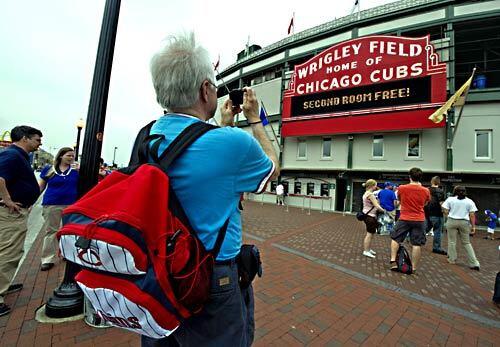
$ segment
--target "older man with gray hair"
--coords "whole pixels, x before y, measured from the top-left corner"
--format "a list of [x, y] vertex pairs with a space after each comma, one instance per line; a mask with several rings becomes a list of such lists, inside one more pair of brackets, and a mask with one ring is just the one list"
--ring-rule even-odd
[[[248, 346], [252, 344], [254, 332], [253, 297], [252, 286], [243, 289], [239, 286], [237, 265], [235, 260], [239, 253], [242, 241], [242, 226], [238, 204], [241, 194], [245, 192], [261, 193], [269, 180], [279, 175], [279, 163], [275, 152], [267, 137], [259, 116], [259, 106], [254, 90], [245, 87], [242, 110], [251, 127], [253, 136], [234, 126], [234, 116], [241, 110], [239, 105], [233, 105], [230, 99], [225, 100], [221, 108], [221, 127], [208, 132], [196, 141], [169, 167], [170, 182], [194, 230], [207, 249], [212, 249], [219, 229], [229, 220], [226, 235], [218, 256], [212, 277], [211, 297], [202, 312], [185, 321], [171, 336], [158, 340], [142, 336], [142, 346]], [[158, 149], [159, 156], [175, 138], [188, 126], [196, 122], [206, 122], [215, 116], [218, 103], [214, 72], [207, 51], [195, 41], [193, 33], [171, 37], [165, 47], [152, 58], [151, 65], [152, 78], [159, 104], [168, 112], [157, 120], [152, 127], [150, 134], [161, 134], [165, 137]]]

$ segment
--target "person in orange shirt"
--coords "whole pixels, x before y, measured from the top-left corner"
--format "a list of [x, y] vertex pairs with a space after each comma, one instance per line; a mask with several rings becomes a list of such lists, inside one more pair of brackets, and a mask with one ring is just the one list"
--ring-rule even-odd
[[401, 213], [400, 218], [396, 224], [394, 229], [391, 233], [391, 270], [397, 271], [396, 255], [400, 244], [404, 241], [408, 234], [410, 235], [410, 241], [412, 245], [412, 257], [413, 271], [415, 274], [421, 255], [421, 246], [425, 245], [426, 240], [425, 231], [425, 216], [424, 207], [430, 200], [430, 194], [429, 190], [421, 185], [423, 173], [420, 168], [413, 168], [409, 170], [410, 183], [408, 184], [399, 186], [397, 194], [401, 207]]

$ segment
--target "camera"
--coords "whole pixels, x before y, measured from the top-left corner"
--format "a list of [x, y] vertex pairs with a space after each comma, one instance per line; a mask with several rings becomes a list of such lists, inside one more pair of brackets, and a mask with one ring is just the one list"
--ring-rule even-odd
[[229, 97], [233, 104], [233, 106], [238, 106], [242, 104], [243, 102], [243, 95], [244, 91], [241, 89], [235, 89], [231, 91], [230, 90]]

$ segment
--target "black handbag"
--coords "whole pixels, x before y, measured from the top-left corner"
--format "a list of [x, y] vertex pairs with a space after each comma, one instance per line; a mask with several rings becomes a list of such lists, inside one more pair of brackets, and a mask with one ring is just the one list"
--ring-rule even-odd
[[368, 215], [373, 209], [376, 206], [373, 206], [366, 214], [361, 211], [357, 212], [356, 214], [356, 218], [360, 221], [365, 221]]
[[239, 255], [238, 254], [237, 259], [239, 278], [239, 284], [242, 289], [248, 288], [254, 279], [256, 275], [262, 278], [262, 265], [260, 257], [260, 253], [258, 249], [255, 245], [244, 244], [241, 247]]

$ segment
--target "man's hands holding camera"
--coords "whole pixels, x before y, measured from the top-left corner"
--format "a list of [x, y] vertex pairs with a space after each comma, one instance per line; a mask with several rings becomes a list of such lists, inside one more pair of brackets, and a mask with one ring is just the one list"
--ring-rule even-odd
[[228, 99], [223, 103], [220, 110], [221, 116], [221, 122], [222, 126], [234, 126], [234, 117], [237, 113], [241, 112], [241, 109], [238, 104], [238, 106], [233, 106], [232, 100]]
[[243, 96], [243, 112], [248, 122], [251, 123], [260, 122], [259, 109], [259, 103], [256, 96], [255, 92], [250, 88], [243, 88], [244, 93]]
[[[234, 126], [234, 115], [242, 111], [248, 122], [251, 126], [253, 136], [257, 140], [265, 154], [274, 164], [274, 171], [271, 177], [273, 179], [279, 176], [280, 170], [279, 160], [276, 154], [275, 149], [268, 138], [261, 121], [259, 111], [259, 103], [257, 99], [256, 94], [251, 88], [246, 87], [241, 90], [232, 91], [227, 99], [221, 107], [221, 118], [222, 126]], [[241, 100], [241, 94], [243, 92], [243, 97]], [[241, 107], [238, 103], [242, 102]]]
[[243, 93], [243, 103], [241, 108], [240, 105], [233, 105], [233, 101], [229, 98], [224, 102], [220, 110], [221, 114], [221, 119], [222, 125], [227, 126], [234, 126], [234, 116], [242, 111], [249, 123], [260, 122], [259, 111], [259, 104], [255, 92], [250, 88], [246, 87], [242, 89]]

